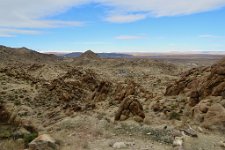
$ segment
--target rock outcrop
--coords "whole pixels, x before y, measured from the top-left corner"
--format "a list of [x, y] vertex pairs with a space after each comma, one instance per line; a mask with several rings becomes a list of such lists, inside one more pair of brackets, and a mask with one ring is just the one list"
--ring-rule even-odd
[[[225, 119], [224, 121], [225, 113], [225, 99], [224, 101], [225, 95], [225, 57], [223, 59], [210, 67], [201, 67], [192, 69], [186, 72], [181, 75], [181, 79], [175, 82], [174, 84], [167, 87], [165, 95], [167, 96], [178, 95], [183, 95], [189, 97], [189, 101], [184, 105], [182, 106], [186, 108], [186, 111], [192, 111], [192, 116], [194, 121], [199, 124], [206, 128], [215, 129], [220, 129], [225, 130]], [[186, 106], [188, 102], [189, 107]]]
[[[121, 102], [120, 106], [117, 112], [116, 111], [115, 120], [126, 120], [128, 117], [129, 119], [130, 113], [134, 116], [138, 116], [143, 119], [145, 118], [145, 116], [142, 105], [141, 104], [138, 100], [138, 98], [132, 95], [131, 95], [127, 97]], [[123, 115], [123, 119], [122, 117]]]
[[199, 92], [199, 97], [203, 98], [211, 95], [214, 96], [222, 96], [224, 91], [225, 91], [225, 58], [210, 67], [201, 67], [192, 69], [188, 71], [181, 75], [181, 79], [175, 82], [175, 83], [168, 86], [165, 93], [165, 96], [178, 95], [181, 93], [189, 93], [194, 90]]

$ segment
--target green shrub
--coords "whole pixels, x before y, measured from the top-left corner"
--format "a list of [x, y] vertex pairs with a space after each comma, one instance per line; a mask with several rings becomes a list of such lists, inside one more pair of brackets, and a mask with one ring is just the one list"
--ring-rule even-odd
[[27, 145], [38, 136], [38, 133], [34, 133], [36, 132], [29, 134], [25, 134], [23, 138], [24, 140], [25, 146], [29, 146]]
[[173, 113], [172, 111], [169, 117], [170, 120], [175, 119], [176, 120], [180, 120], [180, 114], [176, 112], [173, 111]]

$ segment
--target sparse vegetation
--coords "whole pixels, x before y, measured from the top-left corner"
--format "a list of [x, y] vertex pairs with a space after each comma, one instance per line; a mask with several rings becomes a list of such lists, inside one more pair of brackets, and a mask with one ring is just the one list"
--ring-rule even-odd
[[180, 114], [176, 112], [172, 111], [170, 114], [169, 119], [173, 120], [172, 119], [180, 120]]
[[[171, 60], [174, 64], [168, 63], [165, 58], [161, 58], [156, 61], [147, 58], [141, 59], [102, 59], [91, 53], [86, 57], [71, 59], [64, 58], [62, 61], [57, 58], [48, 57], [43, 59], [46, 56], [41, 54], [40, 59], [36, 59], [36, 55], [40, 55], [35, 53], [35, 56], [25, 56], [26, 61], [22, 62], [15, 57], [16, 62], [3, 62], [0, 58], [0, 79], [0, 103], [7, 107], [7, 117], [4, 111], [0, 109], [0, 149], [6, 150], [23, 149], [22, 145], [25, 143], [26, 147], [32, 140], [38, 136], [37, 132], [50, 134], [56, 139], [62, 141], [60, 145], [62, 150], [79, 149], [112, 149], [113, 144], [108, 145], [117, 141], [128, 142], [133, 141], [136, 145], [128, 148], [139, 149], [162, 149], [171, 150], [174, 138], [173, 131], [182, 130], [189, 125], [198, 131], [198, 127], [207, 121], [207, 117], [212, 117], [208, 111], [213, 111], [218, 109], [210, 109], [213, 104], [218, 103], [216, 107], [221, 110], [219, 114], [223, 111], [224, 102], [220, 96], [209, 95], [209, 98], [202, 98], [194, 108], [189, 105], [189, 94], [195, 85], [199, 83], [198, 88], [206, 81], [210, 84], [210, 68], [199, 68], [187, 71], [191, 66], [185, 62], [176, 63], [177, 59]], [[25, 132], [22, 137], [13, 141], [13, 134], [17, 129], [23, 127]], [[224, 137], [218, 133], [214, 133], [213, 130], [208, 133], [211, 140], [215, 140], [210, 135], [216, 135], [218, 139]], [[120, 112], [122, 119], [115, 120], [115, 114], [119, 111], [119, 107], [124, 105]], [[216, 91], [219, 93], [223, 83], [218, 88], [213, 91], [206, 90], [202, 87], [203, 91], [210, 93]], [[201, 143], [203, 132], [199, 129], [201, 135], [194, 141]], [[222, 74], [218, 76], [222, 79], [212, 85], [215, 86], [218, 82], [224, 82]], [[205, 118], [200, 123], [194, 120]], [[212, 145], [213, 142], [209, 142], [205, 145]], [[171, 96], [165, 96], [165, 91]], [[205, 64], [204, 60], [198, 64]], [[181, 73], [181, 70], [188, 72]], [[187, 144], [194, 144], [193, 141]], [[7, 123], [8, 128], [4, 128]], [[22, 140], [22, 144], [17, 142]], [[193, 60], [187, 60], [189, 63]], [[220, 123], [219, 119], [215, 121]], [[1, 121], [5, 119], [3, 123]]]
[[27, 147], [30, 142], [38, 136], [38, 133], [31, 133], [29, 134], [25, 134], [24, 137], [23, 136], [25, 146]]

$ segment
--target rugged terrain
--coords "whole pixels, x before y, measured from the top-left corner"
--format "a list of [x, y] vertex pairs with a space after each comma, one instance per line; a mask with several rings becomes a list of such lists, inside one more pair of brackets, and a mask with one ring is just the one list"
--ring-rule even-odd
[[44, 134], [50, 134], [56, 141], [57, 149], [68, 150], [81, 150], [85, 149], [98, 150], [106, 150], [117, 149], [119, 144], [121, 149], [160, 150], [184, 149], [187, 150], [201, 150], [224, 149], [225, 115], [225, 59], [219, 61], [217, 57], [212, 57], [208, 59], [186, 59], [182, 62], [180, 59], [174, 58], [166, 59], [158, 58], [154, 59], [144, 58], [126, 58], [109, 59], [101, 58], [90, 50], [83, 54], [78, 58], [60, 58], [53, 55], [42, 54], [25, 48], [16, 49], [0, 46], [0, 148], [2, 150], [15, 150], [29, 148], [28, 144], [39, 135]]

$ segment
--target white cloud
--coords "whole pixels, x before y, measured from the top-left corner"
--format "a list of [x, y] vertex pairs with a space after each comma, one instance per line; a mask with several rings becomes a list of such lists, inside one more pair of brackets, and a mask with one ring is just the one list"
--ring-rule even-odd
[[219, 8], [225, 5], [225, 0], [175, 0], [140, 0], [136, 1], [124, 0], [123, 1], [119, 0], [96, 0], [110, 6], [117, 8], [118, 10], [122, 10], [128, 12], [139, 12], [139, 11], [143, 12], [147, 12], [153, 15], [154, 16], [166, 16], [183, 15], [201, 12], [208, 11], [214, 9]]
[[40, 34], [41, 32], [36, 30], [32, 30], [18, 29], [4, 28], [0, 28], [0, 37], [13, 37], [17, 34], [30, 34], [31, 35]]
[[22, 34], [18, 32], [23, 32], [23, 34], [30, 34], [31, 32], [32, 31], [23, 30], [29, 28], [33, 29], [40, 28], [38, 29], [45, 28], [52, 28], [70, 26], [82, 26], [83, 24], [82, 22], [76, 21], [71, 20], [71, 21], [56, 20], [46, 19], [44, 18], [50, 17], [63, 12], [75, 6], [80, 5], [85, 3], [90, 0], [40, 0], [36, 1], [30, 0], [0, 0], [0, 28], [14, 28], [10, 30], [5, 30], [1, 29], [1, 36], [8, 37], [12, 36], [12, 32], [14, 31], [14, 34]]
[[[186, 15], [213, 10], [225, 6], [225, 0], [171, 0], [140, 0], [136, 1], [126, 0], [95, 0], [98, 2], [111, 7], [111, 11], [109, 12], [106, 20], [110, 22], [121, 23], [130, 22], [139, 20], [144, 19], [148, 17], [156, 17], [169, 16]], [[137, 13], [141, 13], [141, 15], [135, 15]], [[134, 15], [130, 15], [130, 14], [134, 14]]]
[[215, 38], [223, 38], [223, 36], [214, 35], [210, 34], [202, 34], [204, 35], [199, 35], [200, 38], [212, 38], [210, 39]]
[[141, 36], [126, 35], [122, 35], [120, 36], [115, 37], [116, 39], [121, 40], [131, 40], [142, 39], [146, 37]]
[[[174, 16], [179, 15], [185, 15], [202, 12], [208, 11], [219, 8], [225, 6], [225, 0], [160, 0], [140, 0], [136, 1], [126, 0], [0, 0], [0, 28], [6, 28], [25, 29], [29, 28], [33, 29], [40, 28], [51, 28], [55, 27], [76, 26], [82, 26], [83, 22], [76, 21], [72, 20], [67, 21], [61, 20], [57, 20], [47, 19], [53, 16], [68, 11], [68, 10], [77, 6], [82, 5], [93, 3], [101, 4], [103, 6], [107, 7], [106, 12], [105, 20], [109, 22], [121, 23], [125, 23], [132, 22], [144, 19], [148, 17]], [[3, 34], [6, 36], [9, 34], [5, 33]]]
[[126, 15], [112, 15], [107, 17], [106, 20], [106, 21], [110, 22], [119, 23], [127, 23], [136, 21], [141, 20], [147, 17], [145, 16], [147, 15], [141, 14], [130, 14]]

